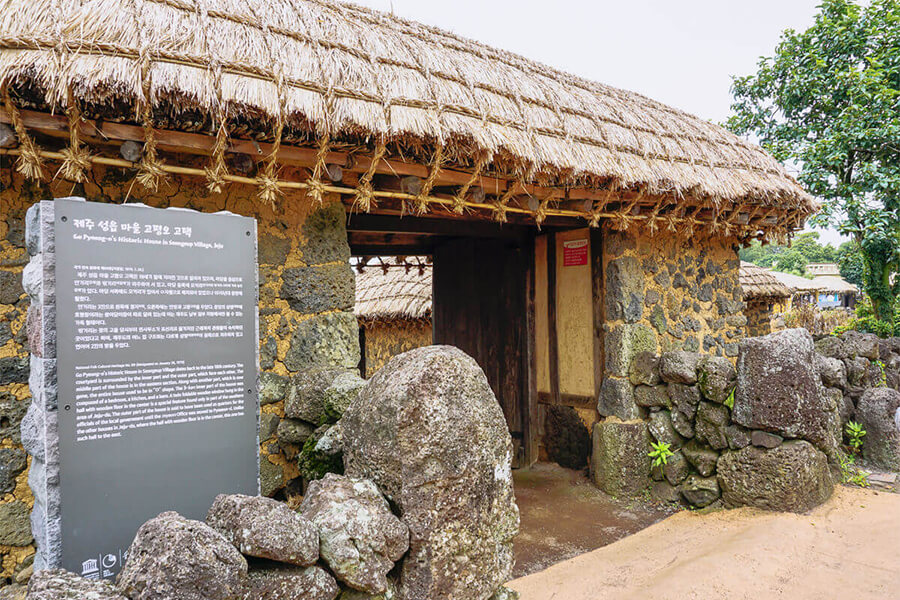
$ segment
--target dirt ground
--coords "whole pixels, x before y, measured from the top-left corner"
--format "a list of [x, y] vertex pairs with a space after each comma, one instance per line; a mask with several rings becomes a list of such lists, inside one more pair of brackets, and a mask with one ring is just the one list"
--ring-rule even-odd
[[641, 500], [616, 500], [600, 491], [588, 479], [584, 472], [566, 469], [552, 463], [539, 463], [530, 468], [513, 471], [515, 494], [521, 517], [520, 532], [514, 543], [515, 565], [512, 577], [520, 577], [543, 569], [551, 565], [607, 545], [643, 529], [675, 512], [675, 508]]
[[779, 598], [795, 600], [821, 600], [833, 598], [878, 599], [900, 598], [900, 494], [837, 486], [833, 498], [807, 515], [768, 513], [748, 508], [704, 514], [684, 511], [623, 540], [508, 583], [509, 587], [520, 592], [522, 600], [630, 600], [705, 599], [752, 600]]

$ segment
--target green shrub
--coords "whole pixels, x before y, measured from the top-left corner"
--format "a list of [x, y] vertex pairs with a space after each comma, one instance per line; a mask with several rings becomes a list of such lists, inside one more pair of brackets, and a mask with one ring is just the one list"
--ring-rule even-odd
[[900, 297], [895, 302], [895, 307], [893, 323], [879, 319], [875, 316], [871, 302], [868, 298], [864, 297], [858, 301], [856, 308], [856, 316], [847, 323], [834, 328], [831, 334], [838, 335], [851, 330], [874, 334], [882, 338], [900, 336]]

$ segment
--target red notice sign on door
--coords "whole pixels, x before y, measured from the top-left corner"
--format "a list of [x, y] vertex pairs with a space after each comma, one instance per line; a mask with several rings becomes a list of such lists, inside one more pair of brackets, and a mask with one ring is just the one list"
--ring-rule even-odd
[[564, 267], [588, 265], [588, 250], [589, 242], [586, 238], [579, 240], [563, 241], [563, 263]]

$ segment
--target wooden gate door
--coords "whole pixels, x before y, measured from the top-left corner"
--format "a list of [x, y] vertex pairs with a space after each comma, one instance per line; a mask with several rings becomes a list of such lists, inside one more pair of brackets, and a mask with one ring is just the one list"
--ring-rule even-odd
[[529, 324], [533, 310], [531, 286], [533, 250], [508, 241], [486, 239], [463, 239], [450, 241], [435, 247], [433, 279], [433, 343], [454, 345], [474, 358], [482, 368], [503, 409], [514, 443], [514, 466], [524, 466], [536, 460], [535, 436], [530, 435], [534, 426], [534, 415], [530, 415], [531, 397], [531, 384]]

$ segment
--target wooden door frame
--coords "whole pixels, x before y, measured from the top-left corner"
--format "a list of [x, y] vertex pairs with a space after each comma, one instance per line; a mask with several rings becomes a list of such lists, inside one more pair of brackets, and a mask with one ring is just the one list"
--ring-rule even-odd
[[[603, 237], [600, 228], [590, 228], [589, 235], [591, 252], [590, 256], [592, 287], [592, 325], [593, 337], [594, 394], [590, 396], [573, 395], [561, 393], [559, 379], [559, 343], [557, 327], [556, 300], [557, 296], [556, 273], [556, 231], [547, 232], [547, 279], [548, 321], [549, 392], [538, 392], [535, 384], [533, 399], [529, 401], [529, 412], [532, 402], [537, 413], [537, 404], [558, 405], [580, 408], [596, 408], [604, 373], [603, 325], [605, 320], [604, 303], [604, 284], [602, 251]], [[530, 330], [532, 354], [530, 371], [537, 373], [537, 356], [533, 349], [536, 343], [534, 326]], [[534, 276], [534, 259], [532, 259], [532, 280]], [[532, 282], [531, 297], [536, 293]], [[534, 319], [533, 309], [530, 318]]]

